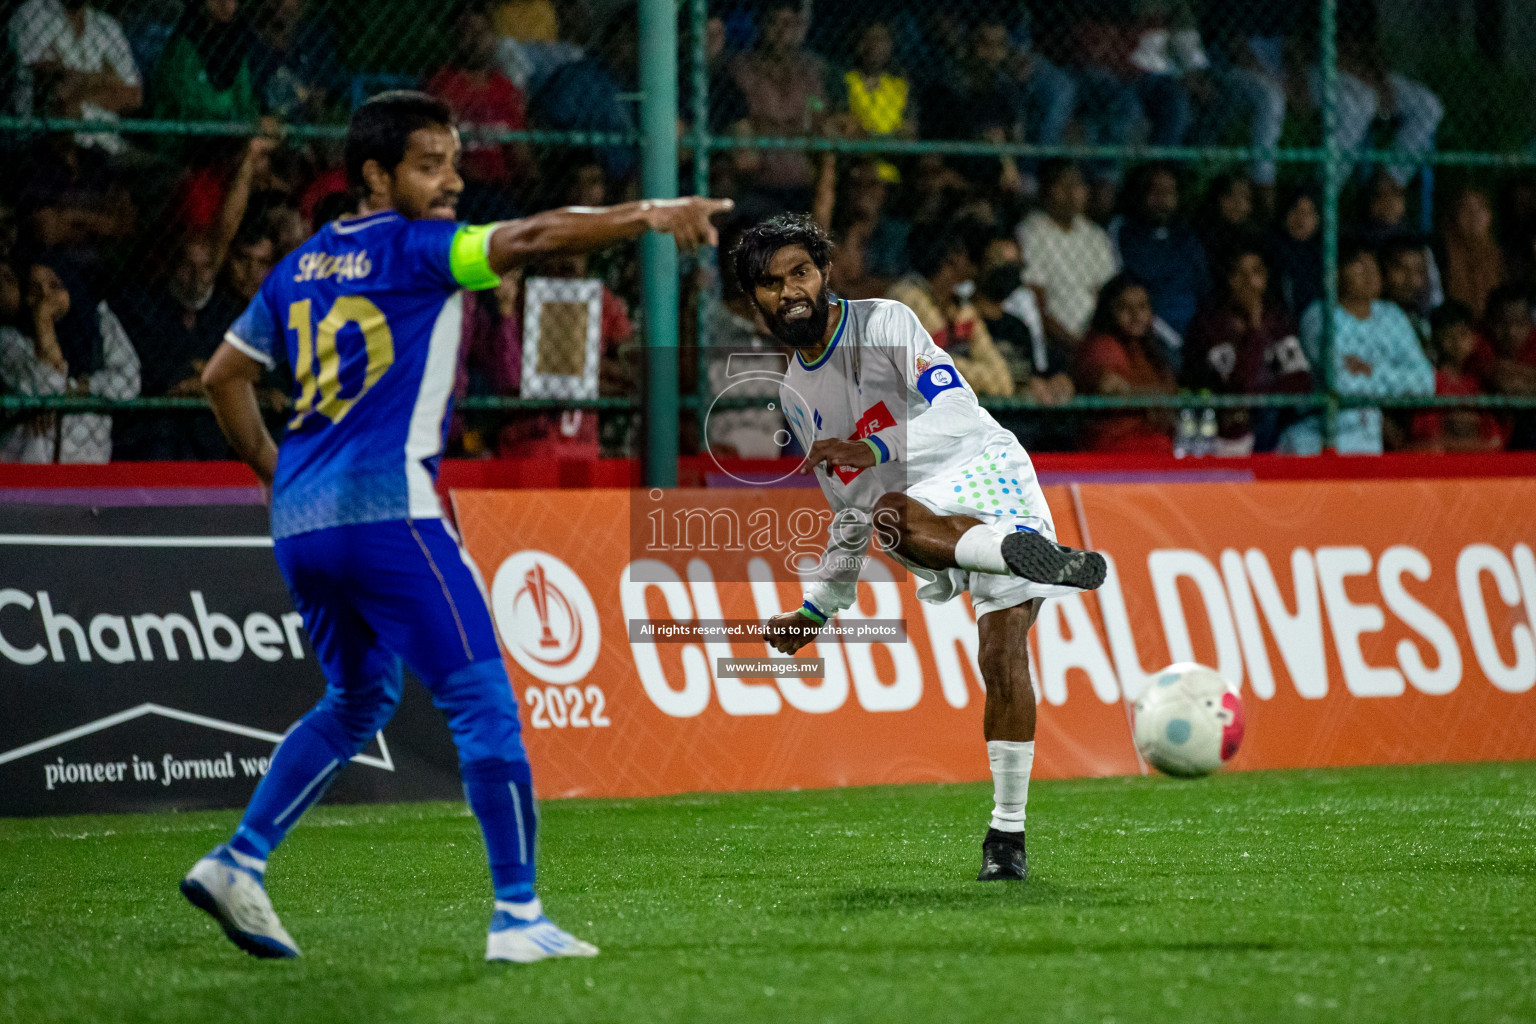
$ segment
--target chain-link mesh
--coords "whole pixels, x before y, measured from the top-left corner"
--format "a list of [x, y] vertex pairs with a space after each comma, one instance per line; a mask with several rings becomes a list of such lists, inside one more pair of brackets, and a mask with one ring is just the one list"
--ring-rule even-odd
[[[274, 264], [322, 225], [355, 209], [340, 157], [347, 119], [356, 105], [385, 88], [422, 88], [452, 103], [463, 133], [461, 218], [481, 223], [565, 204], [598, 205], [632, 195], [636, 187], [634, 12], [543, 2], [438, 5], [382, 0], [361, 4], [330, 0], [118, 0], [84, 6], [52, 0], [5, 4], [9, 44], [3, 74], [5, 171], [0, 173], [0, 321], [0, 380], [12, 406], [0, 427], [0, 458], [34, 461], [227, 458], [230, 453], [201, 399], [200, 370]], [[521, 275], [509, 275], [498, 290], [468, 296], [453, 452], [586, 458], [633, 452], [627, 409], [635, 400], [634, 375], [619, 369], [635, 339], [636, 274], [633, 246], [587, 258], [547, 260], [528, 269], [531, 278], [589, 281], [600, 376], [548, 379], [537, 401], [518, 404], [529, 393], [522, 351], [543, 320]], [[33, 396], [155, 400], [153, 409], [70, 415], [17, 410]], [[273, 374], [260, 391], [278, 432], [291, 402], [288, 383]]]
[[[1522, 99], [1536, 74], [1536, 10], [1500, 3], [1449, 5], [1410, 0], [1086, 0], [813, 3], [710, 0], [705, 45], [714, 151], [708, 185], [735, 198], [745, 220], [780, 211], [807, 212], [832, 231], [839, 247], [832, 284], [845, 297], [893, 297], [911, 306], [984, 400], [1030, 447], [1210, 454], [1384, 449], [1483, 450], [1532, 442], [1519, 417], [1466, 406], [1518, 404], [1536, 381], [1528, 295], [1536, 284], [1536, 180], [1526, 171], [1536, 128]], [[1434, 397], [1463, 408], [1401, 408]], [[1513, 171], [1473, 170], [1502, 161]]]
[[[738, 201], [735, 227], [778, 211], [812, 213], [839, 242], [832, 286], [846, 297], [894, 296], [910, 304], [997, 415], [1032, 448], [1213, 452], [1402, 448], [1480, 450], [1533, 441], [1520, 413], [1492, 406], [1536, 393], [1528, 295], [1536, 285], [1536, 118], [1527, 102], [1536, 72], [1536, 8], [1513, 3], [1394, 0], [679, 0], [681, 181]], [[0, 82], [8, 114], [0, 123], [0, 459], [225, 458], [228, 451], [201, 399], [197, 372], [269, 268], [317, 227], [351, 208], [339, 150], [350, 110], [383, 88], [424, 87], [455, 104], [464, 134], [462, 218], [478, 221], [638, 194], [637, 18], [629, 0], [445, 3], [321, 0], [33, 0], [0, 4], [9, 29]], [[453, 454], [572, 457], [637, 453], [638, 247], [549, 262], [468, 299]], [[686, 453], [725, 429], [742, 455], [779, 433], [762, 396], [732, 386], [729, 357], [770, 347], [751, 305], [707, 257], [685, 267], [682, 355]], [[528, 374], [529, 354], [550, 335], [535, 281], [600, 281], [581, 316], [598, 325], [596, 374]], [[284, 423], [288, 385], [274, 376], [261, 387], [276, 430]]]

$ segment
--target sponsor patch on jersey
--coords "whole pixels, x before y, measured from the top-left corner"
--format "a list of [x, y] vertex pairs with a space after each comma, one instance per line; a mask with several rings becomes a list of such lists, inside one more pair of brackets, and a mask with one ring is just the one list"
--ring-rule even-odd
[[[867, 409], [856, 423], [855, 433], [848, 440], [859, 440], [870, 437], [880, 430], [896, 425], [896, 420], [883, 400]], [[835, 467], [833, 473], [846, 485], [865, 470], [860, 468], [846, 467]], [[879, 447], [885, 448], [882, 442]]]
[[917, 383], [917, 389], [931, 404], [940, 392], [963, 386], [958, 373], [952, 366], [940, 365], [933, 365], [919, 376]]

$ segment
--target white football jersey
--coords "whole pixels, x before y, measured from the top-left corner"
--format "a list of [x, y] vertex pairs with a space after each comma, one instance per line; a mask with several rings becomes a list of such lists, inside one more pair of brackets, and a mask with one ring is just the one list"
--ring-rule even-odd
[[[841, 300], [842, 316], [831, 343], [819, 359], [808, 364], [797, 351], [780, 385], [781, 406], [799, 444], [808, 452], [815, 440], [870, 438], [881, 451], [882, 462], [864, 470], [816, 467], [816, 476], [834, 514], [826, 558], [807, 577], [806, 599], [827, 616], [853, 605], [858, 571], [868, 546], [873, 506], [888, 491], [910, 494], [936, 511], [1041, 524], [1053, 536], [1050, 517], [1027, 456], [1015, 437], [979, 405], [972, 389], [908, 307], [891, 299]], [[981, 488], [982, 472], [996, 473], [997, 483]], [[933, 588], [920, 588], [919, 597], [941, 596]]]

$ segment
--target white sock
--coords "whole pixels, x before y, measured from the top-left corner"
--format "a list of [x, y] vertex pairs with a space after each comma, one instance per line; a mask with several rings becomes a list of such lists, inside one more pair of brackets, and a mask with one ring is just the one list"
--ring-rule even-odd
[[989, 762], [994, 780], [995, 804], [990, 823], [991, 828], [1006, 832], [1023, 832], [1025, 828], [1025, 817], [1029, 782], [1034, 753], [1034, 741], [1016, 741], [995, 740], [987, 742]]
[[536, 897], [532, 901], [519, 903], [510, 901], [496, 900], [494, 905], [496, 910], [506, 912], [518, 920], [527, 921], [533, 921], [543, 914], [541, 900]]
[[956, 543], [955, 559], [959, 567], [968, 571], [1004, 575], [1009, 575], [1010, 571], [1002, 555], [1001, 546], [1004, 536], [984, 525], [978, 525], [968, 530]]

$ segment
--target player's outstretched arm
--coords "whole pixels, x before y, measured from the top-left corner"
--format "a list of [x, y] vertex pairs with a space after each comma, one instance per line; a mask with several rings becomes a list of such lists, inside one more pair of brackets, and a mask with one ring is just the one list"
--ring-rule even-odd
[[705, 244], [718, 245], [718, 233], [710, 218], [733, 209], [732, 200], [692, 197], [670, 200], [645, 200], [608, 207], [566, 207], [499, 224], [491, 236], [488, 255], [491, 268], [498, 276], [545, 254], [573, 254], [597, 250], [618, 242], [633, 239], [651, 229], [674, 236], [679, 251], [689, 251]]
[[251, 467], [265, 488], [270, 487], [276, 469], [278, 450], [263, 420], [257, 399], [255, 387], [263, 368], [261, 364], [226, 341], [217, 349], [204, 370], [202, 379], [210, 405], [221, 429], [238, 458]]

